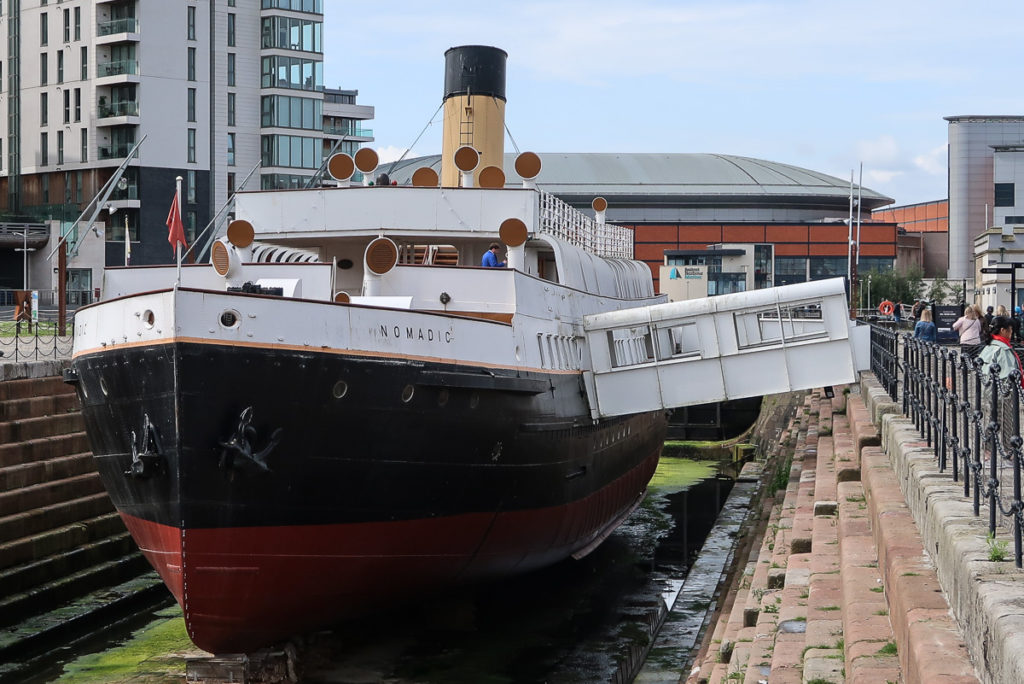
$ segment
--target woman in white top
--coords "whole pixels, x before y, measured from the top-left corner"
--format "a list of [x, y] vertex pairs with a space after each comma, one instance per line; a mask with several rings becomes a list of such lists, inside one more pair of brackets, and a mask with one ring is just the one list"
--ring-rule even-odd
[[959, 318], [952, 326], [954, 330], [958, 332], [962, 353], [972, 358], [980, 351], [982, 344], [981, 336], [982, 326], [973, 307], [967, 306], [964, 310], [964, 315]]

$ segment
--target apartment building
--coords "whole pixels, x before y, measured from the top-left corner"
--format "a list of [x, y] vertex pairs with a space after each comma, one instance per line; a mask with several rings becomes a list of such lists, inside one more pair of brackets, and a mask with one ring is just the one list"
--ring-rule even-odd
[[7, 32], [8, 57], [0, 60], [0, 109], [8, 124], [0, 143], [0, 212], [10, 219], [73, 221], [139, 141], [143, 142], [99, 219], [106, 222], [104, 260], [108, 266], [123, 263], [125, 226], [130, 234], [132, 264], [166, 263], [173, 260], [164, 224], [175, 189], [175, 177], [182, 176], [182, 216], [189, 241], [196, 237], [250, 173], [246, 189], [302, 186], [318, 169], [327, 151], [352, 151], [373, 138], [362, 122], [373, 117], [373, 107], [356, 104], [357, 90], [325, 90], [323, 64], [323, 0], [11, 0], [0, 7], [0, 30]]

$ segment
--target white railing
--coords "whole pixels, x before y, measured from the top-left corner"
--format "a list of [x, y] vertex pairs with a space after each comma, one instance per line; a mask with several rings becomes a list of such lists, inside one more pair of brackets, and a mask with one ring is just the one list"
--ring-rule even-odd
[[603, 257], [629, 259], [633, 259], [633, 230], [612, 224], [601, 224], [548, 192], [540, 191], [540, 231], [551, 235], [583, 249]]

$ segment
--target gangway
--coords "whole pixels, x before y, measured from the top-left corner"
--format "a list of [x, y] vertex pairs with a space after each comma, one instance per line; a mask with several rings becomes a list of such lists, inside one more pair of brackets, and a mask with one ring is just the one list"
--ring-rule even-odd
[[584, 373], [593, 418], [715, 402], [853, 382], [858, 372], [869, 367], [869, 326], [859, 326], [849, 319], [843, 278], [818, 281], [590, 315], [583, 320], [593, 369]]

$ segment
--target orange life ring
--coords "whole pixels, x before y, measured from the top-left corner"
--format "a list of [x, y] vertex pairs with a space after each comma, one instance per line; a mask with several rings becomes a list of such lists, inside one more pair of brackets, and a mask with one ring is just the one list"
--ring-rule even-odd
[[885, 300], [880, 303], [878, 308], [879, 312], [883, 315], [887, 316], [892, 315], [895, 309], [894, 305], [891, 301]]

